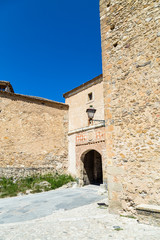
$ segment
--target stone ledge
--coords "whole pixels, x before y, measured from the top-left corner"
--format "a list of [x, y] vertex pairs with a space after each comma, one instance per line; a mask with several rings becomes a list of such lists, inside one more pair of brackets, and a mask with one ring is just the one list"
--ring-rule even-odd
[[146, 223], [144, 224], [154, 225], [160, 227], [160, 206], [154, 205], [140, 204], [142, 205], [138, 205], [136, 208], [138, 216], [137, 216], [140, 223]]
[[17, 100], [18, 102], [18, 100], [25, 101], [30, 103], [39, 104], [45, 105], [46, 103], [48, 107], [48, 105], [56, 108], [68, 110], [69, 109], [69, 105], [64, 103], [58, 102], [52, 100], [39, 97], [26, 95], [16, 93], [12, 92], [7, 92], [1, 91], [0, 94], [1, 97], [9, 98], [13, 100]]
[[96, 77], [91, 80], [88, 81], [73, 89], [63, 94], [64, 99], [65, 98], [68, 98], [88, 88], [98, 83], [102, 82], [103, 78], [103, 76], [101, 73], [100, 75]]
[[103, 127], [105, 127], [105, 125], [103, 122], [96, 125], [93, 125], [81, 128], [73, 130], [68, 132], [68, 135], [71, 135], [77, 133], [86, 131], [98, 128]]
[[136, 210], [144, 211], [149, 212], [160, 213], [160, 206], [153, 205], [141, 204], [142, 205], [138, 205], [136, 208]]
[[0, 167], [0, 178], [5, 177], [9, 178], [12, 177], [25, 177], [39, 174], [43, 175], [44, 174], [57, 173], [57, 172], [61, 174], [66, 173], [66, 167], [65, 165], [60, 169], [56, 169], [56, 166], [50, 167], [18, 167]]

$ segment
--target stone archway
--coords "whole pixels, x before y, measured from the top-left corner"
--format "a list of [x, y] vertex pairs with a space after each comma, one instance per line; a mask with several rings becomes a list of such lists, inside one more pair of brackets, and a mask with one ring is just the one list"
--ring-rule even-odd
[[84, 185], [90, 184], [99, 185], [103, 183], [103, 179], [102, 162], [102, 157], [100, 153], [95, 150], [90, 150], [88, 151], [82, 155], [82, 159], [81, 159], [83, 163], [83, 181]]

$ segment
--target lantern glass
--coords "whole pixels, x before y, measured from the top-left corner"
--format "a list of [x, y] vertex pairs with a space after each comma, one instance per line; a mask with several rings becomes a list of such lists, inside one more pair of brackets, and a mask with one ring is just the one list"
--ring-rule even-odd
[[94, 115], [96, 111], [96, 109], [94, 109], [91, 105], [90, 108], [89, 107], [86, 111], [88, 115], [89, 120], [90, 119], [93, 119], [94, 117]]

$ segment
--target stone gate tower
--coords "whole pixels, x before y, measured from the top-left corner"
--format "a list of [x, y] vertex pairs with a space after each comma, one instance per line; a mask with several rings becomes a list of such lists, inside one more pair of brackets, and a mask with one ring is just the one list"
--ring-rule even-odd
[[68, 144], [68, 169], [70, 173], [78, 178], [80, 185], [90, 184], [94, 184], [98, 185], [107, 182], [107, 175], [106, 171], [107, 167], [106, 162], [105, 134], [104, 129], [104, 123], [100, 121], [93, 121], [91, 124], [88, 120], [88, 117], [86, 111], [92, 104], [96, 110], [95, 119], [104, 119], [103, 87], [103, 78], [101, 74], [93, 79], [88, 81], [63, 95], [65, 98], [65, 103], [69, 105], [69, 121]]
[[[104, 88], [104, 114], [107, 121], [106, 134], [107, 169], [109, 197], [109, 207], [111, 211], [118, 212], [122, 210], [134, 212], [138, 208], [139, 204], [160, 205], [160, 150], [159, 146], [160, 140], [160, 97], [159, 99], [160, 87], [160, 0], [100, 0], [101, 39], [102, 45], [103, 80]], [[147, 207], [142, 209], [147, 212]]]

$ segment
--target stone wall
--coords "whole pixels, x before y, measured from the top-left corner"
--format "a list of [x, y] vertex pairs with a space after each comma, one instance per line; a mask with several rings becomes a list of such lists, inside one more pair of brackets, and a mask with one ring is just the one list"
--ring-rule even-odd
[[30, 175], [36, 173], [45, 173], [58, 171], [59, 172], [65, 172], [68, 166], [68, 142], [67, 138], [68, 128], [68, 106], [65, 104], [58, 103], [48, 100], [28, 97], [16, 94], [6, 93], [0, 92], [0, 142], [1, 146], [0, 151], [0, 176], [5, 175], [5, 176], [20, 175], [18, 176]]
[[160, 0], [100, 0], [101, 37], [102, 45], [102, 61], [103, 67], [105, 119], [107, 119], [106, 136], [107, 161], [108, 169], [109, 207], [111, 212], [117, 212], [120, 210], [134, 212], [135, 206], [140, 203], [158, 205], [160, 205], [160, 149], [159, 145], [160, 141], [159, 137], [160, 127], [160, 97], [159, 99], [160, 87]]
[[[102, 155], [103, 173], [104, 180], [106, 180], [106, 163], [105, 154], [104, 147], [105, 149], [104, 131], [104, 127], [100, 122], [96, 121], [91, 124], [89, 124], [88, 120], [88, 116], [86, 111], [92, 104], [96, 111], [94, 119], [103, 120], [104, 118], [104, 113], [103, 90], [103, 79], [101, 74], [95, 78], [83, 84], [68, 92], [63, 95], [65, 97], [65, 101], [69, 106], [69, 128], [68, 139], [69, 143], [68, 148], [69, 156], [68, 154], [69, 164], [69, 173], [77, 177], [83, 181], [83, 171], [84, 165], [82, 161], [82, 154], [90, 150], [96, 150]], [[89, 98], [90, 93], [92, 95], [92, 99]]]
[[[102, 76], [101, 76], [93, 82], [86, 84], [87, 85], [83, 87], [83, 85], [79, 87], [80, 89], [74, 91], [74, 89], [73, 88], [73, 93], [68, 96], [66, 96], [65, 103], [69, 105], [69, 131], [88, 126], [88, 117], [86, 111], [87, 107], [88, 109], [91, 104], [95, 109], [96, 107], [95, 119], [104, 119], [104, 113], [103, 92], [103, 87]], [[92, 100], [88, 100], [88, 94], [89, 94], [92, 93]]]

